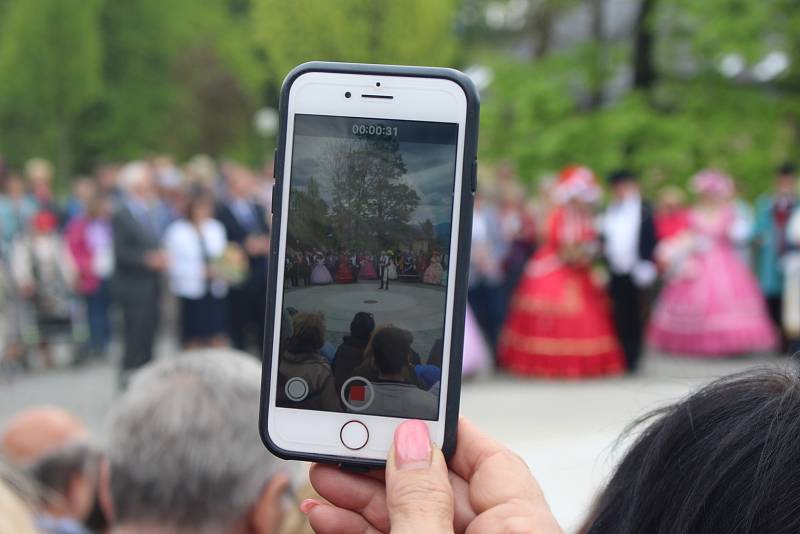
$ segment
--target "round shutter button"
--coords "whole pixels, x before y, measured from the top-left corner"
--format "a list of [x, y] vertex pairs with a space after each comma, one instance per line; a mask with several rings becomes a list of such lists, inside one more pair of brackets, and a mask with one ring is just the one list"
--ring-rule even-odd
[[358, 421], [349, 421], [340, 429], [340, 438], [344, 446], [351, 450], [358, 450], [364, 447], [367, 443], [369, 439], [369, 433], [367, 427], [362, 423]]

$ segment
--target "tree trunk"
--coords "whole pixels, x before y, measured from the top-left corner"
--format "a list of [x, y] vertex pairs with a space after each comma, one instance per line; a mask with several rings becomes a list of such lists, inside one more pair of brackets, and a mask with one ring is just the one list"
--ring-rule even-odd
[[544, 57], [549, 52], [552, 38], [552, 28], [555, 16], [555, 11], [549, 1], [545, 1], [537, 8], [529, 9], [529, 14], [527, 26], [531, 29], [533, 43], [533, 56], [537, 59]]
[[590, 18], [590, 27], [589, 29], [593, 46], [589, 65], [590, 73], [589, 79], [590, 87], [589, 102], [588, 104], [590, 109], [595, 109], [601, 105], [603, 100], [603, 92], [605, 79], [604, 58], [604, 34], [605, 12], [605, 0], [589, 0]]
[[651, 20], [658, 0], [641, 0], [634, 28], [633, 73], [633, 88], [648, 90], [656, 83], [657, 74], [654, 62], [654, 50], [655, 38]]

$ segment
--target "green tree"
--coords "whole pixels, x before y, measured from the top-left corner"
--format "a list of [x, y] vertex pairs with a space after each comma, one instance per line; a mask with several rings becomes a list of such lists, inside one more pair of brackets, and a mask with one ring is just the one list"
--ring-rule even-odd
[[75, 128], [78, 119], [90, 106], [102, 90], [101, 64], [102, 60], [102, 43], [99, 28], [99, 0], [85, 0], [77, 4], [60, 0], [43, 0], [35, 2], [5, 0], [0, 6], [3, 10], [2, 25], [0, 29], [0, 123], [0, 145], [12, 164], [18, 165], [31, 156], [42, 155], [55, 160], [59, 174], [63, 177], [72, 171], [74, 163], [74, 139], [78, 133]]
[[454, 0], [340, 0], [333, 2], [326, 0], [297, 0], [290, 2], [279, 0], [254, 0], [253, 15], [257, 40], [266, 58], [272, 84], [277, 85], [291, 68], [304, 61], [319, 60], [434, 65], [448, 65], [452, 62], [455, 46], [452, 26], [455, 13]]
[[330, 154], [325, 160], [331, 162], [330, 174], [333, 192], [331, 215], [333, 225], [337, 230], [341, 247], [362, 251], [393, 246], [409, 231], [409, 219], [419, 202], [419, 197], [415, 190], [402, 180], [407, 170], [397, 140], [363, 140], [350, 149], [342, 151], [340, 146], [333, 145], [329, 147]]

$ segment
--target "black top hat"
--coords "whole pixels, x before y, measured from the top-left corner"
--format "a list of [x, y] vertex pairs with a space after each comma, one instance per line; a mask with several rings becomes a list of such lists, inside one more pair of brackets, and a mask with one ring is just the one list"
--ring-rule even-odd
[[796, 175], [797, 173], [797, 166], [792, 162], [785, 162], [776, 169], [778, 174], [783, 176]]
[[634, 172], [627, 169], [618, 169], [613, 172], [609, 175], [607, 179], [610, 185], [614, 185], [626, 182], [634, 182], [638, 181], [638, 178]]

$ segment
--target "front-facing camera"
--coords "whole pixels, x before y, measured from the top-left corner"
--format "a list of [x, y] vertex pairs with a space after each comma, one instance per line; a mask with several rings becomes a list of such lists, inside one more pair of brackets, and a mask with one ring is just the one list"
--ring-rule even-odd
[[345, 98], [349, 98], [351, 97], [351, 93], [349, 92], [345, 92]]

